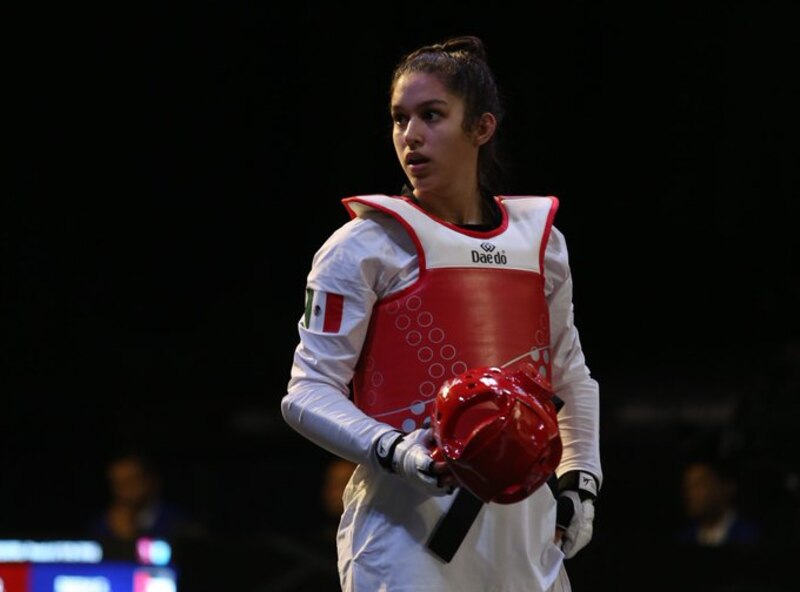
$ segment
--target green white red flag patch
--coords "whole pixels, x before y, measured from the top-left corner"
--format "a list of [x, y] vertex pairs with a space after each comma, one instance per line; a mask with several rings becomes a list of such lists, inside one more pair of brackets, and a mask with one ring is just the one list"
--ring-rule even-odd
[[338, 333], [341, 327], [344, 304], [344, 295], [306, 289], [306, 295], [305, 312], [303, 321], [306, 329], [316, 332], [331, 333]]

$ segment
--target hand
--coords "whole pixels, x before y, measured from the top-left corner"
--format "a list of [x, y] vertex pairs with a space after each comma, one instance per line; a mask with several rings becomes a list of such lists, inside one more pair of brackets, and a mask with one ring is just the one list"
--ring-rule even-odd
[[589, 543], [593, 535], [593, 521], [595, 513], [595, 500], [597, 496], [597, 480], [591, 474], [581, 471], [571, 471], [562, 476], [559, 480], [557, 504], [557, 526], [555, 542], [560, 544], [566, 558], [572, 557]]
[[383, 435], [378, 441], [376, 447], [376, 452], [382, 466], [391, 472], [403, 476], [417, 489], [430, 495], [439, 496], [451, 494], [455, 486], [455, 479], [445, 461], [435, 461], [431, 456], [431, 452], [435, 444], [431, 428], [421, 428], [406, 434], [393, 431]]

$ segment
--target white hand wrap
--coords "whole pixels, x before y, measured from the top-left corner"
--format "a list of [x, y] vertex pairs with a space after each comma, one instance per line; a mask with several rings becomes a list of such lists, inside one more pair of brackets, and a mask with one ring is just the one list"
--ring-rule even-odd
[[572, 558], [591, 541], [593, 534], [593, 523], [595, 512], [594, 502], [597, 496], [597, 479], [590, 474], [582, 471], [572, 471], [559, 478], [559, 489], [557, 507], [557, 527], [563, 530], [561, 546], [566, 558]]
[[412, 486], [421, 491], [430, 495], [439, 496], [447, 495], [452, 492], [452, 488], [440, 486], [438, 476], [430, 472], [434, 461], [430, 454], [434, 441], [431, 428], [420, 428], [407, 434], [392, 431], [385, 434], [377, 441], [376, 450], [380, 464], [389, 471], [405, 477]]
[[559, 505], [563, 504], [562, 499], [569, 500], [573, 506], [574, 512], [571, 520], [564, 530], [562, 541], [562, 550], [566, 558], [571, 558], [579, 551], [589, 543], [593, 535], [594, 503], [592, 499], [587, 499], [581, 502], [578, 492], [573, 491], [563, 491], [559, 497]]

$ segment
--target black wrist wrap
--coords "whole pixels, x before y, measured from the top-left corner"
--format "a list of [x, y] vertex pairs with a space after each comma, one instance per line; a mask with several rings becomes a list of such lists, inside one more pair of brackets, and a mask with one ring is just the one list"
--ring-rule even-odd
[[405, 434], [399, 431], [394, 432], [399, 434], [392, 442], [388, 449], [386, 449], [384, 453], [381, 446], [382, 440], [388, 437], [388, 434], [384, 435], [375, 445], [375, 453], [379, 463], [383, 468], [392, 473], [394, 473], [393, 462], [394, 455], [396, 448], [400, 442], [404, 440]]
[[585, 471], [576, 470], [565, 473], [558, 480], [557, 493], [567, 490], [577, 491], [582, 502], [589, 498], [593, 501], [597, 500], [599, 482], [595, 476]]

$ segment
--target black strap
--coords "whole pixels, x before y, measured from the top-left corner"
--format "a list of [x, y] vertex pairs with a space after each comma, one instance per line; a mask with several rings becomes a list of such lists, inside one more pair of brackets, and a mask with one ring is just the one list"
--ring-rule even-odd
[[485, 503], [465, 488], [461, 487], [457, 492], [454, 500], [449, 509], [442, 517], [434, 529], [427, 546], [436, 555], [445, 562], [449, 562], [455, 554], [484, 504]]

